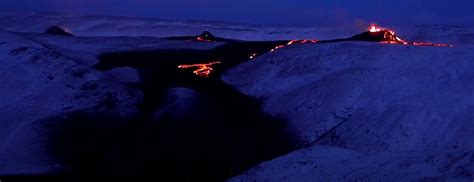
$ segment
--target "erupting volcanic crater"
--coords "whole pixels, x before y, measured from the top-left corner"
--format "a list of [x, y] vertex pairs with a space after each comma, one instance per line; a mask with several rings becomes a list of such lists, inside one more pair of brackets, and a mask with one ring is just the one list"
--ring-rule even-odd
[[369, 29], [369, 30], [360, 34], [355, 35], [348, 39], [362, 41], [382, 42], [388, 42], [404, 44], [406, 42], [397, 37], [393, 31], [386, 29], [379, 28], [374, 25], [372, 25]]
[[397, 36], [395, 32], [389, 29], [378, 27], [377, 25], [373, 24], [369, 27], [368, 31], [362, 33], [351, 37], [347, 39], [349, 40], [362, 41], [367, 41], [384, 43], [395, 44], [399, 44], [417, 46], [426, 46], [445, 47], [453, 47], [453, 45], [447, 44], [436, 43], [422, 42], [408, 42], [404, 40]]

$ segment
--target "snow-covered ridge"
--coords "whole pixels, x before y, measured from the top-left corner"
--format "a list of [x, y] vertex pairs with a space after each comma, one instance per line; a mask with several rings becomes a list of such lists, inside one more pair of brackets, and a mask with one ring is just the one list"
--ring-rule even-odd
[[[286, 179], [292, 181], [331, 180], [373, 180], [385, 177], [390, 180], [418, 180], [430, 177], [442, 179], [472, 179], [474, 175], [474, 162], [471, 155], [474, 150], [474, 88], [471, 84], [474, 80], [474, 69], [472, 31], [442, 36], [454, 44], [455, 48], [417, 47], [373, 43], [353, 42], [328, 44], [296, 45], [274, 53], [268, 54], [234, 68], [224, 75], [223, 80], [245, 93], [263, 100], [265, 112], [288, 119], [289, 129], [299, 136], [303, 145], [311, 148], [284, 156], [256, 167], [245, 175], [235, 178], [236, 181], [250, 179], [269, 181]], [[424, 153], [432, 153], [441, 156], [459, 156], [460, 161], [452, 161], [449, 157], [433, 163], [424, 161]], [[324, 156], [326, 152], [335, 152], [334, 161], [325, 157], [315, 158], [310, 156]], [[440, 35], [444, 32], [431, 29], [432, 35]], [[407, 170], [401, 163], [417, 166]], [[354, 172], [363, 164], [367, 164], [362, 171]], [[379, 170], [396, 171], [400, 174], [391, 174]], [[447, 167], [452, 164], [461, 167], [454, 169]], [[324, 146], [336, 146], [327, 151]], [[297, 161], [312, 164], [302, 166]], [[359, 154], [372, 156], [363, 158]], [[341, 170], [338, 165], [344, 166]]]
[[[452, 135], [469, 134], [465, 124], [474, 124], [463, 120], [469, 121], [474, 118], [469, 111], [474, 103], [472, 94], [474, 87], [466, 85], [474, 76], [470, 68], [474, 65], [469, 48], [440, 48], [393, 46], [389, 45], [360, 43], [339, 43], [308, 45], [289, 48], [280, 52], [262, 57], [257, 60], [245, 63], [230, 71], [223, 79], [248, 94], [265, 98], [264, 106], [268, 112], [288, 117], [306, 143], [313, 143], [334, 127], [345, 128], [344, 133], [348, 135], [343, 145], [348, 146], [356, 145], [360, 150], [368, 143], [381, 143], [376, 147], [369, 145], [367, 150], [407, 148], [411, 146], [420, 147], [433, 144], [434, 140], [438, 144], [453, 144], [455, 140], [469, 148], [473, 148], [474, 144], [466, 141], [462, 136], [447, 137], [445, 131], [455, 130]], [[367, 128], [370, 132], [360, 131], [362, 137], [355, 137], [354, 129], [366, 125], [378, 128]], [[393, 134], [395, 139], [391, 145], [386, 144]], [[436, 126], [431, 121], [442, 122]], [[422, 137], [424, 144], [419, 144], [418, 139], [421, 143]]]
[[[207, 29], [217, 36], [226, 38], [246, 40], [309, 39], [316, 39], [321, 40], [326, 39], [345, 38], [364, 31], [368, 25], [361, 25], [357, 24], [340, 27], [295, 27], [280, 25], [256, 25], [236, 23], [190, 20], [170, 20], [143, 18], [104, 16], [75, 15], [56, 13], [32, 12], [18, 12], [0, 11], [0, 29], [8, 30], [16, 32], [24, 32], [43, 33], [49, 26], [56, 25], [78, 36], [131, 36], [135, 37], [140, 36], [158, 37], [198, 35]], [[423, 25], [381, 25], [394, 30], [403, 38], [415, 41], [443, 41], [450, 40], [452, 34], [472, 33], [473, 27], [459, 26]], [[471, 39], [465, 41], [474, 41]]]
[[116, 17], [112, 16], [88, 16], [46, 13], [32, 12], [29, 13], [0, 11], [0, 23], [3, 29], [18, 32], [34, 32], [38, 33], [42, 32], [52, 25], [57, 25], [78, 36], [142, 36], [161, 37], [174, 36], [197, 35], [206, 30], [210, 31], [221, 37], [242, 39], [247, 40], [259, 40], [305, 38], [313, 37], [318, 33], [315, 28], [297, 28], [285, 26], [270, 25], [251, 25], [234, 23], [190, 20], [169, 20], [145, 18]]

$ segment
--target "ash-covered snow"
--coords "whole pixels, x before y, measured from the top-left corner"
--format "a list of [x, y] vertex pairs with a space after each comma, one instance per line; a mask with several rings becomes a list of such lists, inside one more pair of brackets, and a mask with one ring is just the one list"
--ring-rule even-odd
[[[302, 146], [309, 147], [258, 166], [242, 176], [234, 178], [234, 180], [281, 181], [372, 180], [381, 179], [388, 180], [457, 179], [474, 180], [474, 86], [470, 83], [474, 83], [474, 63], [472, 33], [441, 31], [450, 27], [432, 27], [430, 31], [438, 40], [454, 44], [455, 48], [418, 47], [372, 43], [354, 42], [327, 44], [297, 45], [272, 53], [267, 54], [231, 69], [222, 79], [244, 93], [262, 99], [265, 112], [288, 119], [289, 129], [298, 136]], [[416, 37], [420, 33], [416, 31], [412, 37]]]

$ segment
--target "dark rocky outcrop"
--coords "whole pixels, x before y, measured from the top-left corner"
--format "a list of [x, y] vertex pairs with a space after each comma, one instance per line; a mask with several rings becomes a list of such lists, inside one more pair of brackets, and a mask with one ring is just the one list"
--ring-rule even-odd
[[52, 26], [48, 28], [44, 33], [45, 34], [55, 35], [64, 36], [74, 36], [74, 35], [57, 26]]

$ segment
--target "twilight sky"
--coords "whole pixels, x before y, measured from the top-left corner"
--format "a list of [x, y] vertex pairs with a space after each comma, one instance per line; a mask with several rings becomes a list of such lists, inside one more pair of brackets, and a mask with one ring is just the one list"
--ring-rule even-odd
[[336, 24], [360, 22], [397, 23], [405, 22], [423, 24], [453, 24], [457, 25], [474, 24], [474, 0], [0, 0], [0, 9], [9, 10], [39, 10], [91, 14], [99, 14], [161, 18], [170, 19], [194, 19], [217, 20], [253, 23], [288, 24], [293, 25], [313, 25]]

